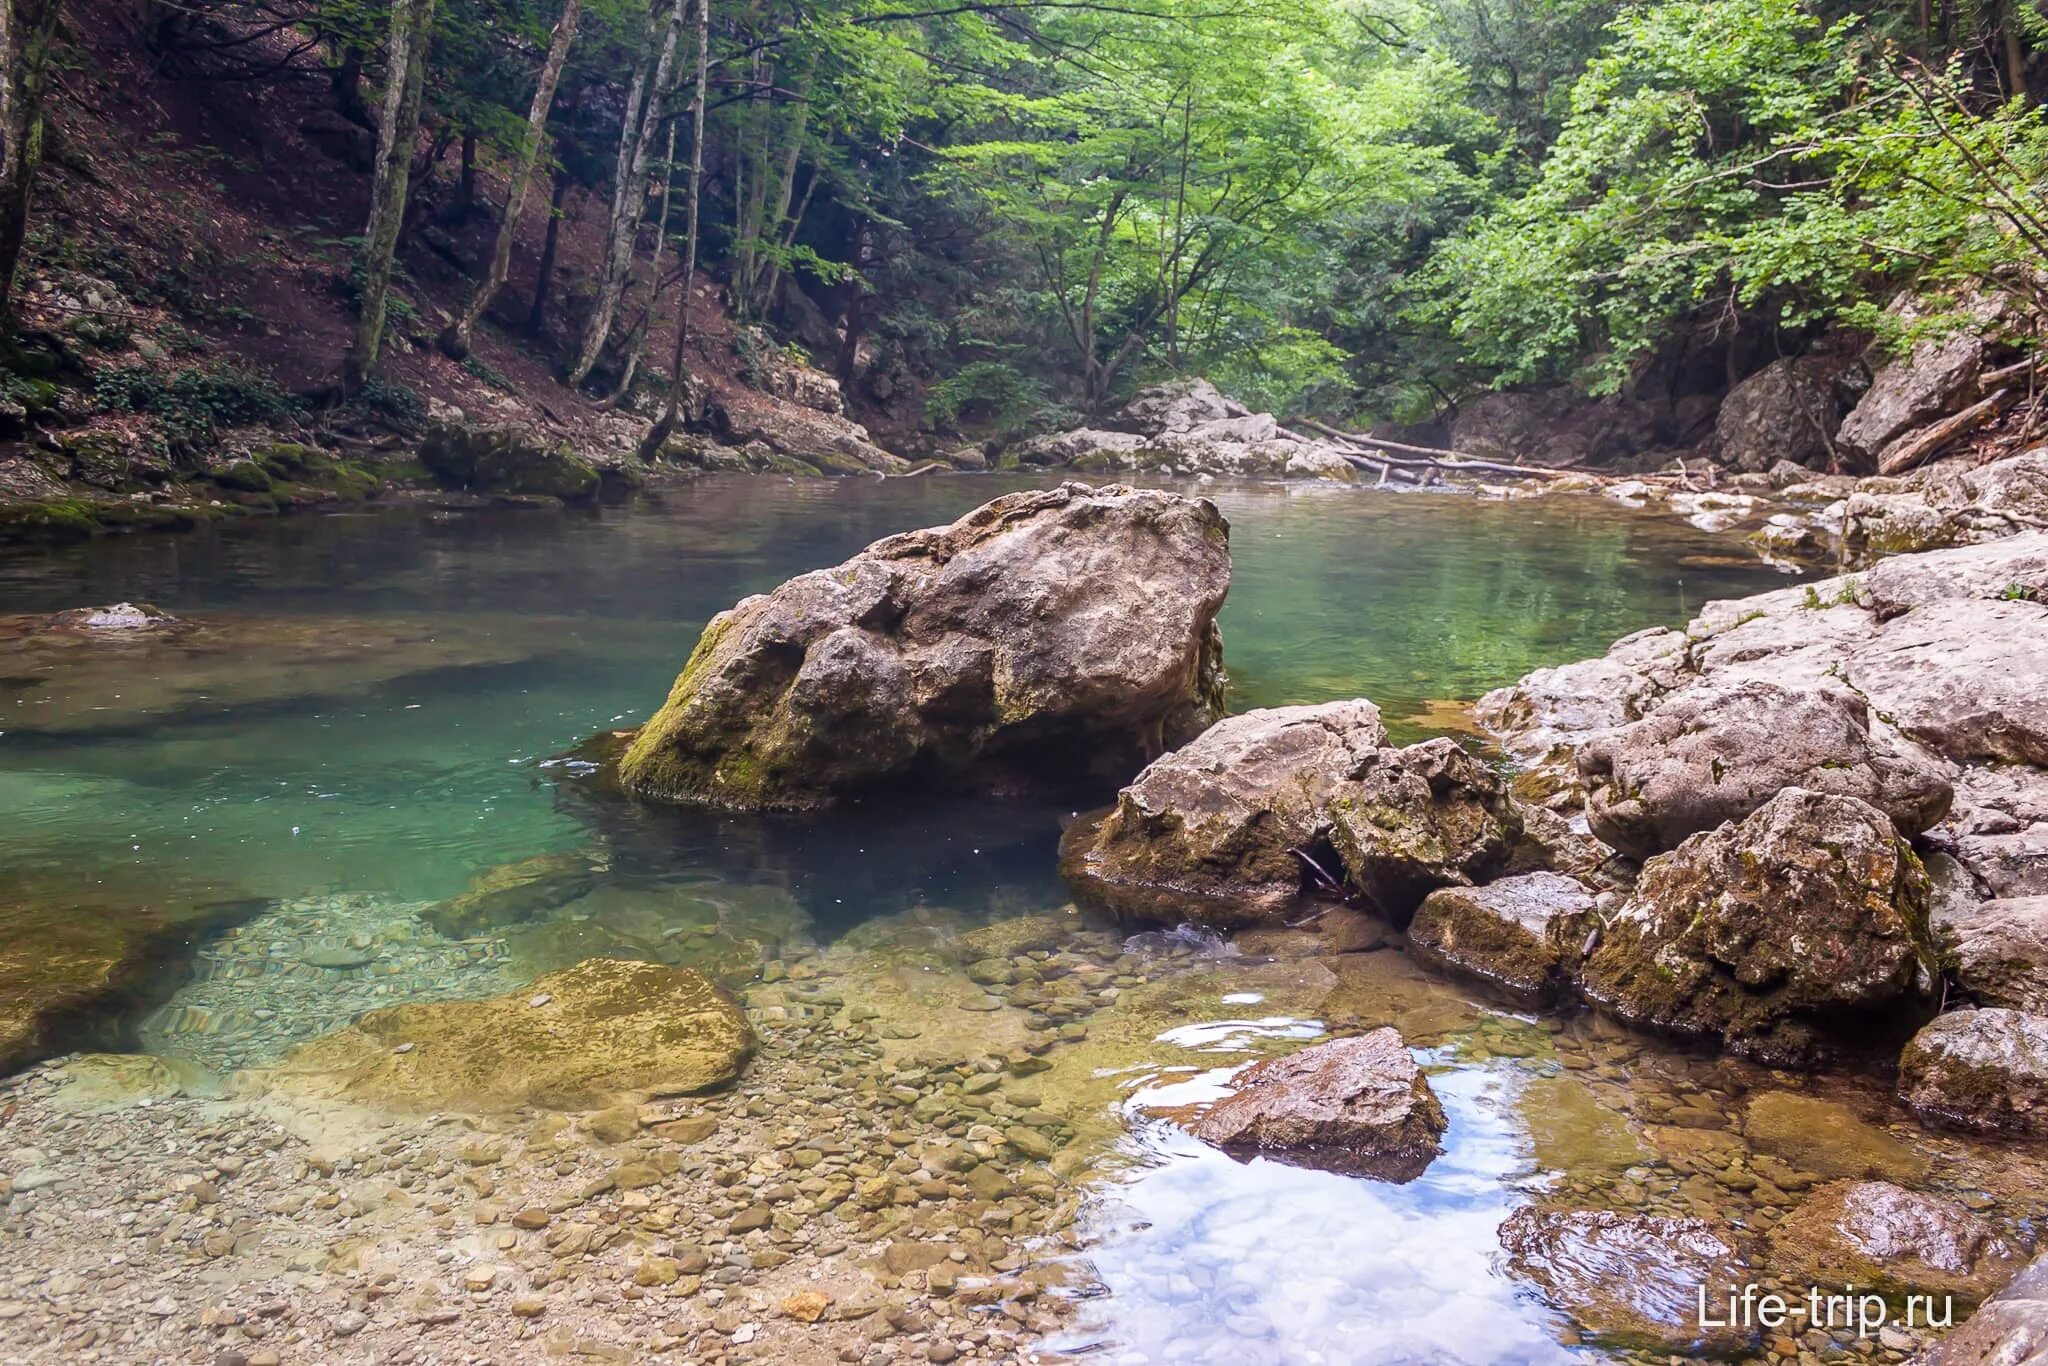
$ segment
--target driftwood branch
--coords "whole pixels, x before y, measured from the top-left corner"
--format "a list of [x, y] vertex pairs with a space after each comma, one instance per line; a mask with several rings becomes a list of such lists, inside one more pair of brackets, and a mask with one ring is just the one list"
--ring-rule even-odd
[[2014, 389], [2000, 389], [1981, 401], [1895, 444], [1883, 457], [1879, 466], [1879, 473], [1886, 476], [1899, 474], [1915, 467], [1956, 439], [1992, 418], [2014, 397]]
[[[1345, 432], [1312, 419], [1302, 419], [1300, 424], [1334, 440], [1356, 448], [1367, 458], [1397, 468], [1434, 470], [1453, 473], [1486, 473], [1512, 477], [1548, 479], [1561, 477], [1562, 470], [1482, 460], [1451, 450], [1383, 440], [1367, 435]], [[1388, 453], [1401, 451], [1410, 459]]]
[[1999, 369], [1981, 374], [1979, 378], [1979, 386], [1984, 389], [1992, 389], [2008, 380], [2020, 377], [2033, 369], [2037, 363], [2036, 358], [2029, 357]]

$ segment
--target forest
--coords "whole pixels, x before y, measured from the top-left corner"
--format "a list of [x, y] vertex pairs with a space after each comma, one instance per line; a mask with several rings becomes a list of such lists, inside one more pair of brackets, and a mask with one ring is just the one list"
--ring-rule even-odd
[[[733, 321], [835, 376], [846, 393], [920, 394], [919, 424], [1002, 433], [1049, 427], [1104, 409], [1146, 379], [1199, 373], [1258, 407], [1366, 423], [1421, 423], [1490, 388], [1563, 384], [1593, 395], [1729, 383], [1839, 324], [1899, 346], [2000, 300], [2037, 311], [2048, 214], [2039, 186], [2048, 139], [2035, 96], [2048, 17], [2023, 0], [1919, 0], [1857, 5], [1784, 0], [1018, 0], [817, 0], [540, 0], [143, 0], [134, 31], [157, 75], [213, 88], [318, 82], [369, 179], [368, 213], [346, 238], [352, 335], [332, 360], [334, 397], [373, 380], [392, 310], [406, 310], [405, 248], [448, 207], [492, 225], [462, 296], [432, 322], [444, 354], [467, 359], [478, 324], [536, 335], [548, 285], [515, 300], [506, 288], [519, 223], [557, 219], [572, 191], [603, 205], [602, 246], [560, 282], [575, 309], [543, 358], [568, 383], [601, 398], [641, 385], [656, 419], [647, 452], [693, 409], [683, 279], [707, 275]], [[66, 38], [95, 17], [57, 0], [13, 0], [5, 39], [0, 290], [12, 326], [21, 272], [52, 244], [38, 217], [38, 163], [64, 140], [58, 97], [79, 66]], [[1905, 287], [1919, 300], [1910, 315], [1888, 306]]]

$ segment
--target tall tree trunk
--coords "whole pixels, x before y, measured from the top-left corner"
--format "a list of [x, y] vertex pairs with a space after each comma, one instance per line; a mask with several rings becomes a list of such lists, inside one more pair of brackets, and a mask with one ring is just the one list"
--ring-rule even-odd
[[867, 285], [865, 275], [871, 230], [871, 221], [864, 215], [856, 220], [850, 254], [853, 271], [849, 296], [844, 308], [842, 338], [835, 365], [835, 373], [843, 393], [850, 395], [857, 375], [859, 348], [866, 322]]
[[650, 282], [647, 303], [628, 335], [625, 358], [618, 383], [606, 402], [610, 406], [617, 406], [625, 400], [643, 356], [646, 338], [650, 330], [661, 291], [661, 265], [667, 238], [672, 204], [677, 120], [670, 120], [667, 133], [660, 209], [649, 273]]
[[[456, 319], [440, 334], [439, 346], [448, 356], [459, 360], [469, 353], [474, 325], [486, 311], [508, 278], [516, 231], [546, 136], [546, 125], [560, 78], [579, 23], [582, 0], [567, 0], [554, 30], [529, 110], [526, 138], [509, 183], [505, 209], [499, 224], [489, 269]], [[548, 236], [550, 252], [556, 240], [555, 223], [551, 217]]]
[[661, 414], [651, 425], [638, 450], [643, 463], [659, 455], [679, 421], [688, 378], [686, 353], [694, 279], [699, 249], [701, 185], [703, 176], [705, 113], [708, 78], [709, 0], [697, 0], [695, 89], [691, 108], [692, 142], [686, 206], [685, 246], [668, 396]]
[[2009, 99], [2026, 100], [2028, 96], [2026, 73], [2026, 53], [2018, 10], [2024, 0], [2006, 0], [2001, 25], [2006, 69], [2007, 95]]
[[328, 71], [337, 111], [351, 121], [366, 129], [375, 131], [376, 123], [364, 102], [361, 90], [361, 80], [365, 54], [359, 46], [349, 45], [343, 49], [338, 63]]
[[539, 339], [544, 331], [547, 305], [557, 260], [560, 230], [570, 183], [569, 174], [565, 166], [554, 173], [550, 206], [543, 247], [538, 264], [536, 283], [525, 326], [528, 335]]
[[413, 147], [417, 135], [435, 0], [394, 0], [386, 88], [372, 192], [372, 202], [363, 253], [364, 276], [358, 321], [353, 340], [343, 360], [343, 391], [354, 392], [374, 370], [380, 347], [388, 300], [391, 269], [406, 208]]
[[473, 127], [465, 127], [462, 131], [457, 203], [459, 215], [465, 217], [474, 209], [476, 198], [476, 181], [478, 133]]
[[623, 124], [606, 245], [596, 300], [568, 379], [571, 385], [581, 385], [595, 367], [610, 336], [612, 324], [631, 269], [637, 234], [644, 216], [647, 193], [647, 165], [654, 133], [660, 122], [659, 107], [666, 96], [685, 11], [686, 0], [673, 0], [653, 72], [640, 81], [637, 101], [630, 96]]
[[34, 181], [42, 151], [44, 97], [49, 57], [61, 11], [61, 0], [0, 0], [0, 343], [12, 344], [17, 316], [16, 282], [32, 204]]

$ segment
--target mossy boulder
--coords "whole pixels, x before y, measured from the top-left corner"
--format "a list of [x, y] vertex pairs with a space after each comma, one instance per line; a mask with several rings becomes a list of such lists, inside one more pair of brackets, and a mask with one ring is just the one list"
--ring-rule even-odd
[[343, 1030], [296, 1047], [276, 1068], [245, 1075], [243, 1085], [402, 1109], [491, 1113], [530, 1105], [556, 1109], [596, 1109], [629, 1094], [688, 1095], [727, 1084], [739, 1075], [757, 1043], [744, 1013], [726, 993], [696, 970], [614, 959], [594, 959], [540, 978], [513, 992], [483, 1000], [406, 1004], [370, 1012]]
[[1501, 775], [1448, 737], [1402, 748], [1379, 750], [1352, 775], [1350, 783], [1329, 801], [1329, 839], [1343, 865], [1343, 878], [1365, 903], [1398, 926], [1407, 924], [1427, 894], [1440, 887], [1475, 885], [1503, 870], [1521, 832], [1521, 820]]
[[1584, 994], [1632, 1023], [1720, 1040], [1733, 1050], [1775, 1065], [1811, 1065], [1835, 1038], [1847, 1040], [1913, 1011], [1927, 999], [1934, 959], [1928, 933], [1929, 882], [1921, 863], [1882, 812], [1855, 798], [1787, 788], [1745, 819], [1686, 839], [1676, 850], [1648, 862], [1633, 893], [1580, 969]]
[[222, 488], [233, 492], [267, 494], [273, 490], [274, 481], [268, 470], [254, 459], [243, 458], [232, 460], [209, 471], [207, 478]]
[[948, 525], [885, 538], [837, 567], [806, 574], [722, 612], [707, 625], [666, 702], [626, 747], [617, 772], [622, 786], [643, 797], [734, 809], [807, 809], [825, 807], [847, 793], [894, 784], [1011, 790], [1119, 783], [1166, 747], [1197, 735], [1221, 710], [1221, 638], [1214, 623], [1229, 583], [1228, 526], [1212, 503], [1164, 492], [1073, 484], [1005, 495]]
[[2048, 1017], [1999, 1007], [1943, 1014], [1922, 1028], [1907, 1045], [1900, 1059], [1899, 1096], [1921, 1118], [1984, 1132], [2006, 1131], [2048, 1135]]
[[453, 422], [432, 423], [418, 451], [422, 463], [443, 483], [477, 493], [548, 496], [567, 502], [586, 502], [598, 494], [602, 480], [594, 467], [573, 452], [565, 442], [547, 440], [529, 427], [515, 424], [471, 425]]

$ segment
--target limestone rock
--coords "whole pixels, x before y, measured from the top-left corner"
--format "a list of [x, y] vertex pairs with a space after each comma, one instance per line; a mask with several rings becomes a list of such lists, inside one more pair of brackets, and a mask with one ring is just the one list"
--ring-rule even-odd
[[1329, 803], [1330, 840], [1343, 864], [1345, 881], [1375, 910], [1397, 924], [1405, 924], [1428, 893], [1442, 886], [1465, 886], [1484, 881], [1503, 868], [1520, 832], [1520, 820], [1500, 775], [1448, 737], [1402, 748], [1378, 750]]
[[2048, 1017], [1999, 1007], [1943, 1014], [1924, 1027], [1909, 1043], [1900, 1059], [1899, 1096], [1904, 1103], [1922, 1117], [1973, 1130], [2048, 1133]]
[[1702, 1220], [1530, 1204], [1518, 1210], [1499, 1228], [1498, 1237], [1513, 1274], [1529, 1281], [1601, 1346], [1621, 1350], [1700, 1352], [1717, 1356], [1741, 1353], [1752, 1345], [1753, 1333], [1730, 1327], [1701, 1329], [1697, 1310], [1702, 1286], [1710, 1304], [1750, 1278], [1729, 1241]]
[[1776, 1064], [1808, 1063], [1825, 1042], [1826, 1029], [1915, 1001], [1929, 979], [1932, 957], [1927, 940], [1928, 884], [1922, 866], [1882, 813], [1860, 800], [1789, 787], [1744, 819], [1692, 837], [1646, 865], [1636, 889], [1581, 969], [1587, 996], [1633, 1023], [1721, 1039], [1734, 1050]]
[[1983, 1298], [2019, 1271], [2022, 1255], [1993, 1225], [1957, 1204], [1878, 1181], [1841, 1181], [1822, 1186], [1775, 1226], [1770, 1237], [1771, 1265], [1781, 1275], [1820, 1285], [1851, 1284], [1894, 1296], [1913, 1294], [1949, 1295], [1966, 1304]]
[[1197, 1137], [1239, 1155], [1262, 1155], [1293, 1163], [1374, 1176], [1396, 1182], [1413, 1180], [1435, 1156], [1447, 1121], [1425, 1077], [1397, 1031], [1384, 1027], [1365, 1035], [1313, 1045], [1283, 1057], [1251, 1065], [1235, 1076], [1232, 1091], [1190, 1127]]
[[1223, 719], [1188, 744], [1152, 762], [1119, 796], [1114, 809], [1095, 826], [1076, 825], [1063, 851], [1062, 870], [1081, 895], [1125, 914], [1228, 926], [1278, 918], [1293, 904], [1302, 886], [1304, 866], [1294, 851], [1311, 849], [1324, 832], [1327, 805], [1357, 767], [1386, 742], [1378, 708], [1362, 700], [1259, 710]]
[[596, 470], [562, 443], [548, 443], [531, 427], [518, 424], [473, 425], [451, 422], [431, 423], [418, 452], [422, 463], [445, 484], [480, 493], [529, 494], [555, 497], [569, 503], [595, 498], [601, 481]]
[[2029, 1263], [2012, 1281], [1980, 1305], [1960, 1327], [1940, 1340], [1919, 1362], [1921, 1366], [2041, 1366], [2048, 1361], [2048, 1254]]
[[461, 895], [428, 908], [421, 917], [450, 938], [466, 938], [533, 919], [588, 893], [597, 884], [597, 871], [586, 856], [574, 853], [560, 853], [535, 856], [494, 867], [477, 875]]
[[1984, 901], [1936, 918], [1936, 930], [1952, 949], [1956, 982], [1979, 1004], [2048, 1015], [2048, 895]]
[[1844, 662], [1840, 675], [1879, 711], [1892, 717], [1903, 734], [1954, 761], [1996, 760], [2048, 767], [2048, 604], [2022, 600], [1995, 601], [1961, 598], [1924, 605], [1886, 625], [1878, 647], [1860, 651]]
[[1588, 817], [1595, 836], [1638, 859], [1674, 847], [1687, 836], [1745, 817], [1787, 786], [1857, 798], [1883, 810], [1902, 834], [1915, 835], [1939, 821], [1949, 808], [1953, 793], [1947, 778], [1925, 759], [1872, 732], [1867, 702], [1841, 689], [1787, 688], [1764, 680], [1699, 687], [1666, 702], [1642, 720], [1595, 738], [1578, 750], [1579, 770], [1589, 790]]
[[1113, 425], [1121, 430], [1147, 436], [1156, 436], [1167, 431], [1186, 431], [1199, 425], [1244, 416], [1249, 410], [1227, 398], [1206, 378], [1189, 378], [1146, 387], [1138, 390], [1113, 419]]
[[1576, 966], [1594, 907], [1593, 894], [1575, 878], [1541, 871], [1493, 882], [1481, 888], [1443, 888], [1428, 894], [1409, 929], [1407, 946], [1416, 958], [1480, 979], [1522, 999], [1540, 1003], [1557, 995]]
[[1879, 366], [1866, 393], [1840, 425], [1836, 444], [1874, 465], [1889, 444], [1912, 429], [1957, 410], [1973, 397], [1985, 350], [1983, 339], [1972, 333], [1960, 332], [1944, 338], [1921, 341], [1910, 354]]
[[498, 997], [471, 1001], [405, 1004], [369, 1012], [351, 1026], [294, 1048], [278, 1066], [248, 1080], [313, 1096], [407, 1109], [496, 1112], [532, 1105], [565, 1110], [597, 1109], [627, 1091], [673, 1096], [703, 1091], [735, 1079], [754, 1049], [754, 1036], [744, 1014], [728, 995], [695, 970], [612, 959], [593, 959]]
[[1165, 747], [1193, 737], [1215, 717], [1221, 700], [1221, 639], [1214, 623], [1229, 584], [1228, 526], [1212, 504], [1168, 493], [1068, 483], [1054, 489], [1007, 494], [949, 525], [885, 538], [836, 568], [806, 574], [720, 614], [709, 623], [662, 709], [631, 739], [617, 768], [623, 786], [642, 796], [735, 809], [816, 809], [853, 790], [909, 781], [1000, 789], [1125, 778]]
[[1840, 419], [1832, 392], [1808, 359], [1789, 357], [1777, 360], [1735, 386], [1721, 404], [1714, 428], [1722, 462], [1742, 471], [1759, 472], [1771, 470], [1782, 461], [1801, 466], [1824, 464]]

